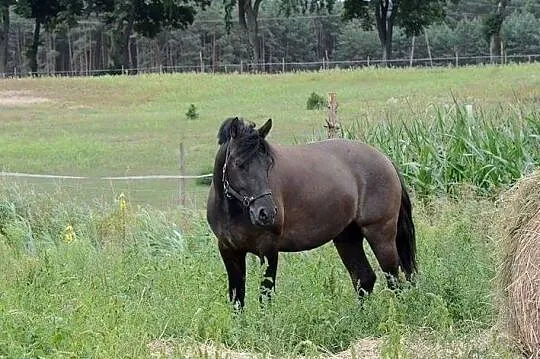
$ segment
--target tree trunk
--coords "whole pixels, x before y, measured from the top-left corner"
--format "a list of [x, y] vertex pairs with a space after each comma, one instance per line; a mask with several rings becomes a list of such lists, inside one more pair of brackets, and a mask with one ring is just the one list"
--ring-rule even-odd
[[0, 8], [0, 74], [5, 74], [7, 71], [8, 49], [9, 29], [10, 23], [9, 10], [9, 6], [6, 4]]
[[504, 20], [506, 14], [505, 13], [506, 8], [510, 0], [500, 0], [498, 3], [497, 9], [495, 13], [493, 27], [490, 38], [490, 59], [492, 63], [496, 63], [498, 59], [502, 64], [501, 49], [502, 45], [501, 43], [502, 41], [501, 34], [500, 34]]
[[388, 66], [388, 62], [392, 57], [392, 40], [394, 20], [397, 9], [397, 4], [395, 4], [390, 0], [380, 0], [376, 7], [375, 16], [377, 29], [382, 51], [382, 63], [384, 67]]
[[255, 0], [252, 6], [251, 0], [245, 0], [238, 2], [239, 9], [240, 23], [245, 30], [247, 30], [248, 35], [248, 39], [252, 52], [252, 60], [255, 69], [258, 69], [261, 57], [260, 54], [260, 43], [257, 20], [260, 4], [262, 0]]
[[124, 31], [122, 42], [123, 58], [122, 65], [127, 69], [131, 67], [130, 56], [130, 38], [133, 31], [134, 19], [134, 8], [129, 14], [128, 22]]
[[113, 30], [111, 53], [112, 63], [114, 70], [118, 70], [122, 68], [127, 69], [131, 67], [130, 62], [130, 51], [129, 44], [131, 35], [133, 31], [135, 12], [134, 5], [131, 3], [126, 5], [130, 7], [129, 8], [124, 16], [116, 18], [117, 24], [116, 29]]
[[37, 76], [38, 68], [37, 57], [39, 45], [40, 37], [40, 32], [41, 22], [39, 18], [35, 18], [35, 25], [34, 29], [33, 40], [30, 48], [27, 53], [27, 55], [29, 62], [30, 70], [33, 77]]

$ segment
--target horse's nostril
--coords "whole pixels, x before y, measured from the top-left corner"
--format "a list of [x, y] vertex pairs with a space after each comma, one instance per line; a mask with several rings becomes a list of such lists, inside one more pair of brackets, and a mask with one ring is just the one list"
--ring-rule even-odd
[[266, 212], [264, 208], [261, 208], [259, 212], [259, 219], [262, 220], [266, 220], [268, 217]]

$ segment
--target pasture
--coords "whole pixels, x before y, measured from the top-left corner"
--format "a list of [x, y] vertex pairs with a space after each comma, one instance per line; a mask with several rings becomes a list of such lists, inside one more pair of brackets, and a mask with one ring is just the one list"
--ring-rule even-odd
[[[387, 290], [379, 271], [375, 292], [360, 305], [353, 293], [347, 273], [331, 244], [303, 254], [281, 254], [275, 300], [263, 309], [258, 305], [257, 290], [262, 271], [254, 257], [248, 258], [248, 278], [245, 313], [233, 313], [226, 297], [226, 275], [213, 238], [204, 218], [204, 199], [208, 188], [191, 182], [189, 208], [176, 207], [177, 181], [165, 181], [113, 183], [96, 179], [69, 181], [0, 179], [0, 357], [103, 358], [194, 357], [263, 357], [404, 358], [409, 357], [516, 358], [507, 345], [497, 319], [495, 274], [497, 266], [498, 212], [497, 195], [524, 172], [529, 172], [540, 164], [540, 65], [522, 65], [402, 70], [372, 69], [274, 75], [231, 75], [189, 74], [123, 77], [14, 79], [0, 80], [0, 164], [4, 171], [89, 176], [178, 174], [178, 145], [183, 142], [187, 151], [187, 172], [194, 174], [210, 171], [217, 146], [216, 133], [223, 118], [237, 114], [260, 124], [268, 117], [275, 119], [269, 142], [298, 143], [324, 137], [325, 111], [306, 111], [306, 101], [310, 93], [338, 92], [339, 117], [347, 137], [364, 139], [390, 152], [403, 167], [413, 191], [413, 214], [417, 229], [419, 273], [415, 287], [407, 287], [399, 296]], [[199, 112], [199, 119], [186, 119], [185, 113], [192, 102]], [[464, 113], [465, 104], [473, 104], [474, 116]], [[125, 192], [127, 203], [117, 197]], [[207, 351], [217, 346], [218, 354]]]

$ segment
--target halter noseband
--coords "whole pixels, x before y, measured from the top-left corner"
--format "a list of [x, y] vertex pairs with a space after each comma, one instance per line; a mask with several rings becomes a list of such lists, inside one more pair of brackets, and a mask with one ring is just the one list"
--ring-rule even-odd
[[272, 191], [267, 191], [255, 196], [242, 195], [240, 192], [234, 189], [226, 178], [227, 163], [229, 156], [229, 147], [227, 146], [226, 156], [222, 171], [222, 179], [224, 195], [228, 198], [233, 198], [237, 199], [241, 203], [243, 207], [247, 208], [256, 200], [265, 196], [272, 195]]

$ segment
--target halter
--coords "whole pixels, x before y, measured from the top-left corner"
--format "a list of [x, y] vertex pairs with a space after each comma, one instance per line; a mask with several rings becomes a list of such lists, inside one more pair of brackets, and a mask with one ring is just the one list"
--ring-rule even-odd
[[250, 196], [241, 194], [241, 193], [233, 188], [230, 184], [226, 177], [227, 164], [229, 156], [229, 147], [227, 146], [226, 156], [222, 171], [222, 179], [224, 194], [227, 198], [233, 198], [237, 199], [241, 203], [243, 207], [247, 208], [256, 200], [265, 196], [272, 195], [272, 191], [267, 191], [255, 196]]

